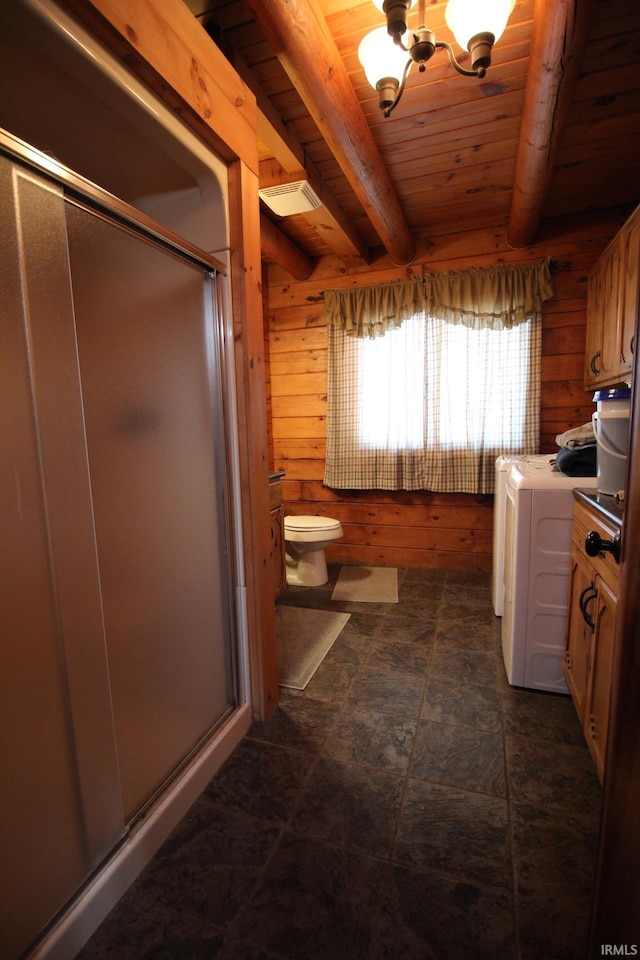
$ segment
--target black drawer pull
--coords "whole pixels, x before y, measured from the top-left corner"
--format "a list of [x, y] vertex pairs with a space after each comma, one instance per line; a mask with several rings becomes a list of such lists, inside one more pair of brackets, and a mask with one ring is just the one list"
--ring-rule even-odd
[[579, 607], [582, 614], [583, 618], [592, 631], [594, 630], [595, 624], [593, 619], [587, 610], [587, 605], [597, 597], [597, 591], [592, 582], [586, 587], [584, 588], [579, 597]]
[[616, 563], [620, 563], [620, 554], [621, 548], [619, 532], [610, 540], [603, 540], [598, 532], [593, 530], [588, 532], [585, 538], [585, 548], [586, 552], [589, 556], [594, 557], [605, 552], [610, 552], [615, 559]]

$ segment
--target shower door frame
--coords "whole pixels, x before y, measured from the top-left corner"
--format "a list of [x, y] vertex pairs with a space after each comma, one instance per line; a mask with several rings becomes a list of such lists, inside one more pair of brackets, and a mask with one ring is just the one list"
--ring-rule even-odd
[[[87, 916], [95, 916], [97, 924], [137, 875], [179, 818], [184, 815], [251, 724], [248, 671], [246, 593], [242, 573], [242, 529], [239, 517], [241, 510], [233, 372], [231, 324], [225, 309], [227, 302], [218, 284], [213, 284], [211, 305], [218, 358], [220, 413], [223, 434], [218, 449], [224, 452], [223, 463], [212, 449], [224, 494], [224, 533], [227, 558], [226, 578], [229, 594], [229, 620], [233, 678], [236, 703], [177, 767], [144, 807], [144, 815], [127, 826], [122, 838], [112, 849], [100, 867], [89, 875], [86, 881], [50, 928], [40, 946], [35, 948], [34, 957], [65, 956], [78, 949], [86, 938]], [[215, 257], [203, 251], [158, 223], [7, 132], [0, 129], [0, 154], [51, 186], [60, 197], [61, 206], [69, 202], [108, 220], [178, 256], [212, 276], [226, 274], [226, 266]]]

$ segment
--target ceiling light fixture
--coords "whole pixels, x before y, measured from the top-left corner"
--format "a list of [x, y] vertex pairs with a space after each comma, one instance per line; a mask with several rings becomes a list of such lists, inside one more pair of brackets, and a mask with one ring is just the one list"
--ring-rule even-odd
[[[407, 30], [407, 16], [410, 8], [415, 5], [416, 0], [373, 0], [374, 4], [387, 16], [387, 27], [377, 28], [365, 36], [359, 45], [358, 54], [369, 83], [379, 92], [379, 106], [387, 118], [401, 98], [411, 68], [415, 62], [420, 72], [424, 71], [427, 63], [439, 47], [447, 51], [451, 65], [462, 75], [483, 78], [490, 64], [492, 48], [502, 34], [516, 0], [449, 0], [445, 12], [445, 19], [460, 46], [470, 52], [471, 69], [467, 69], [458, 62], [452, 47], [448, 42], [437, 40], [435, 34], [425, 26], [425, 0], [419, 0], [419, 27], [415, 30]], [[402, 39], [408, 31], [408, 45]]]

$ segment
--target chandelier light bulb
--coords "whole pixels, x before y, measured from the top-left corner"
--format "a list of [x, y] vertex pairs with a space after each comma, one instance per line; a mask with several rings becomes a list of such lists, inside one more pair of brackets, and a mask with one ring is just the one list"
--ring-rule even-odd
[[457, 42], [462, 49], [468, 50], [470, 40], [480, 34], [491, 33], [494, 37], [494, 43], [498, 41], [504, 31], [509, 17], [515, 5], [515, 0], [468, 0], [449, 0], [445, 12], [445, 19]]
[[394, 78], [400, 85], [407, 60], [407, 52], [391, 41], [385, 26], [372, 30], [363, 38], [358, 47], [358, 57], [364, 69], [368, 81], [375, 90], [380, 80], [390, 78]]

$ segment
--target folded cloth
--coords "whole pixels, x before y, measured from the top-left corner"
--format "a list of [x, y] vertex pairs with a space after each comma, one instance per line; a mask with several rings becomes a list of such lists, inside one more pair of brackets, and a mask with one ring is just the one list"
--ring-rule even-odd
[[558, 453], [557, 458], [557, 464], [558, 468], [563, 474], [573, 477], [595, 477], [597, 474], [597, 452], [595, 444], [575, 449], [562, 448]]
[[559, 447], [569, 449], [574, 449], [585, 446], [593, 445], [597, 444], [592, 422], [590, 421], [582, 426], [568, 430], [556, 437], [556, 442]]

